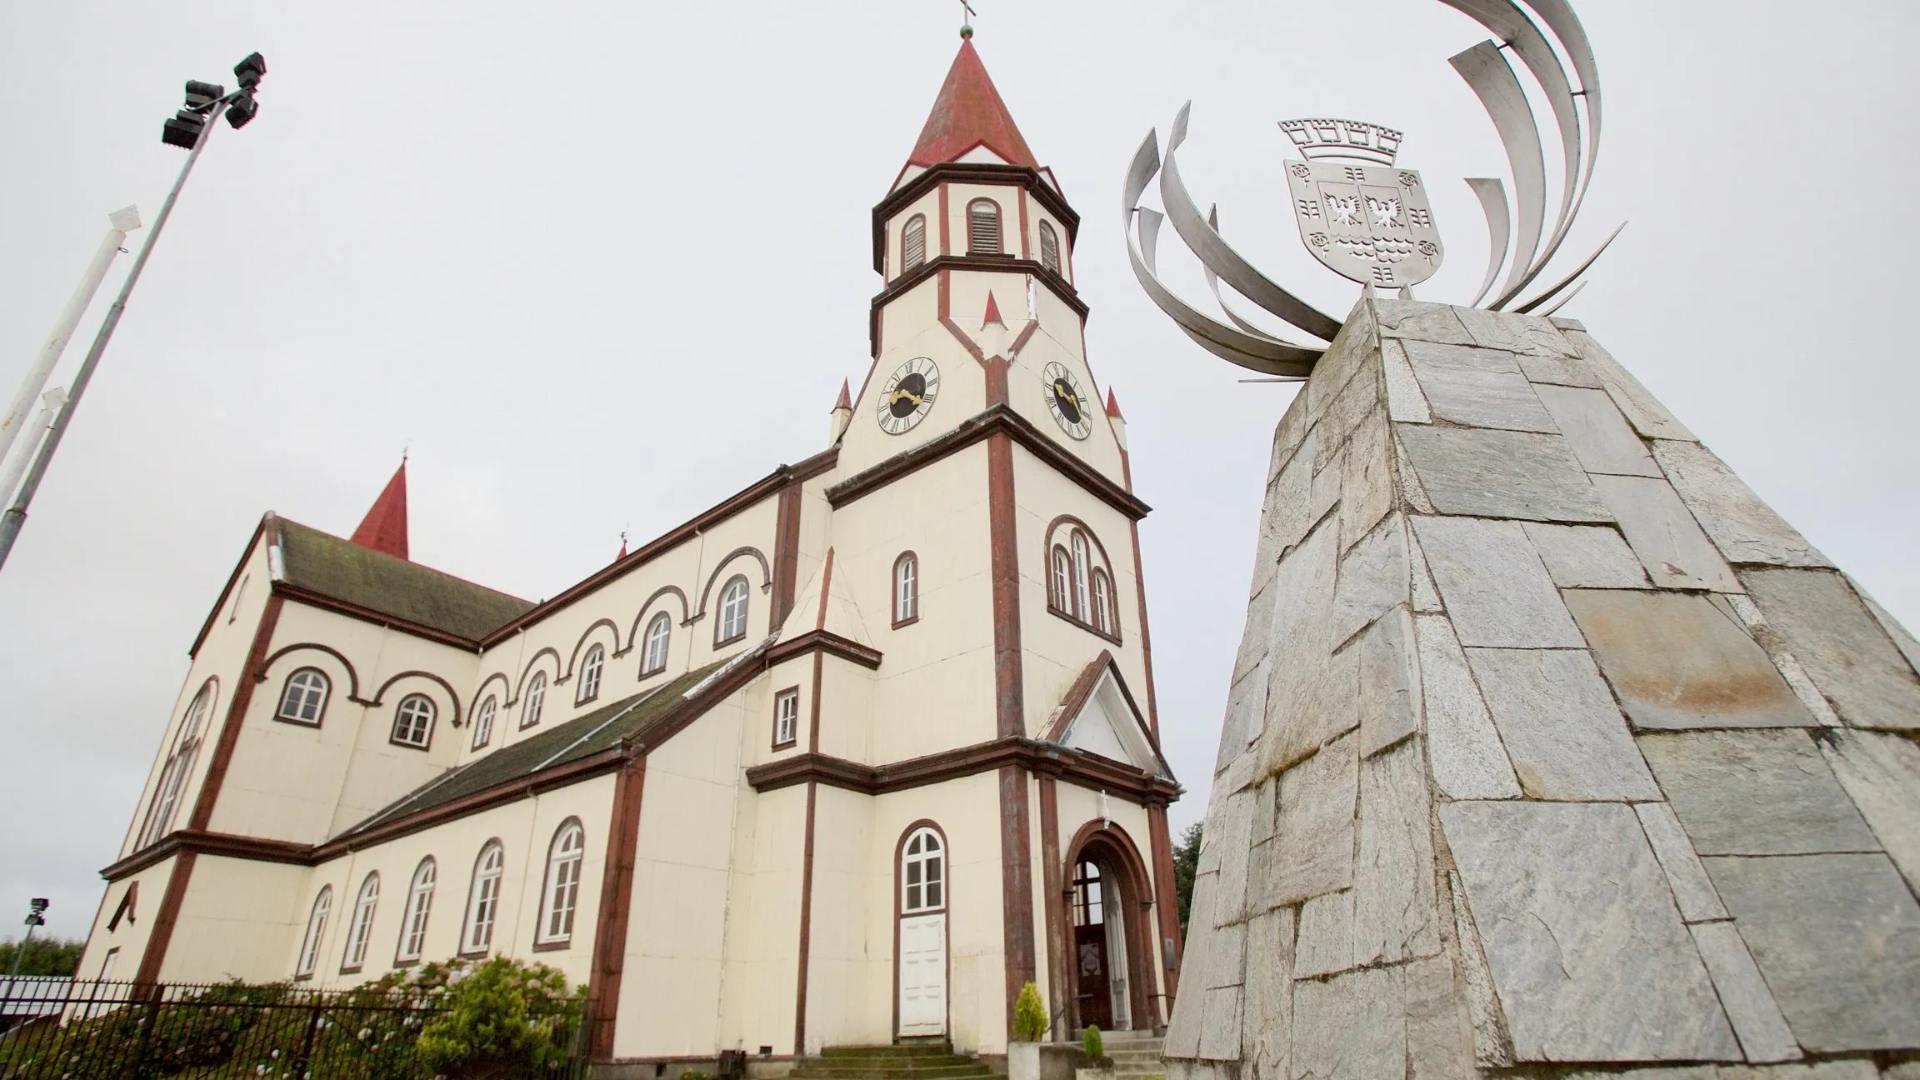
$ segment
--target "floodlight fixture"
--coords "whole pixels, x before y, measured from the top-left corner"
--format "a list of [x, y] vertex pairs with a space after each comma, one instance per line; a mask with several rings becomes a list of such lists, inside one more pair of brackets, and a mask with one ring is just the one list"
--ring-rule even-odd
[[234, 67], [233, 72], [243, 90], [252, 90], [266, 73], [267, 69], [264, 59], [259, 52], [253, 52]]
[[242, 128], [254, 118], [259, 108], [258, 102], [250, 91], [242, 91], [236, 95], [226, 111], [225, 117], [230, 126], [236, 129]]

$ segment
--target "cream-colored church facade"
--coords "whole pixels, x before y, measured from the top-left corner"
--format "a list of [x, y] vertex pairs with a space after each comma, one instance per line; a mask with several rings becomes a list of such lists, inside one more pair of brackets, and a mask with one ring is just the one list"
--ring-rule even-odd
[[760, 480], [548, 601], [533, 605], [407, 561], [404, 465], [351, 541], [266, 514], [208, 617], [88, 941], [79, 976], [166, 982], [296, 979], [319, 988], [351, 986], [416, 963], [462, 956], [513, 956], [551, 964], [590, 989], [594, 1057], [638, 1062], [710, 1059], [725, 1049], [783, 1058], [835, 1046], [944, 1035], [963, 1051], [1003, 1053], [1018, 987], [1036, 981], [1061, 1033], [1093, 1021], [1113, 1030], [1162, 1027], [1176, 989], [1179, 944], [1166, 807], [1180, 792], [1160, 752], [1136, 525], [1148, 508], [1131, 493], [1124, 424], [1089, 370], [1071, 260], [1078, 218], [1027, 147], [966, 41], [909, 163], [874, 213], [874, 256], [885, 285], [871, 306], [871, 372], [832, 412], [831, 446]]

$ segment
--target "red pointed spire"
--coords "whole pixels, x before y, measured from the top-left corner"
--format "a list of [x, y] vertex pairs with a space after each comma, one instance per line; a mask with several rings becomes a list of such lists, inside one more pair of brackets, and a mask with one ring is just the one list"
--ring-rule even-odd
[[844, 379], [833, 411], [852, 410], [849, 382]]
[[409, 558], [406, 460], [404, 456], [402, 462], [350, 539], [354, 543], [405, 560]]
[[998, 324], [1005, 329], [1006, 324], [999, 310], [993, 295], [990, 290], [987, 299], [983, 318], [982, 329], [989, 325]]
[[970, 39], [963, 41], [910, 158], [909, 165], [927, 166], [953, 161], [982, 143], [1010, 164], [1038, 168], [1036, 161], [989, 77]]
[[1109, 417], [1119, 419], [1125, 419], [1122, 415], [1112, 388], [1110, 386], [1106, 404], [1106, 412]]
[[620, 548], [615, 563], [627, 557], [628, 553], [628, 537], [625, 530], [620, 534], [621, 540]]

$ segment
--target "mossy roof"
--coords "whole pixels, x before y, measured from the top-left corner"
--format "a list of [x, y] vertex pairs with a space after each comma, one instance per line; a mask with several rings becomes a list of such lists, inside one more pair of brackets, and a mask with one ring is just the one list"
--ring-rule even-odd
[[530, 610], [535, 604], [279, 517], [277, 532], [283, 560], [282, 580], [290, 586], [363, 609], [474, 642]]

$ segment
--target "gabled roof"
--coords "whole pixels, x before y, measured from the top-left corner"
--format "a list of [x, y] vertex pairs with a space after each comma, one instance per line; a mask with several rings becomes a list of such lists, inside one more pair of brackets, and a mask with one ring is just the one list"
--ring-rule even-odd
[[689, 699], [707, 677], [730, 661], [723, 660], [684, 674], [665, 685], [616, 701], [560, 725], [491, 752], [438, 777], [343, 832], [340, 837], [350, 837], [407, 815], [420, 813], [521, 778], [526, 778], [621, 747], [622, 742], [642, 735], [662, 721], [678, 713], [676, 707]]
[[269, 542], [276, 549], [274, 575], [277, 584], [362, 611], [408, 623], [473, 643], [532, 608], [531, 603], [271, 514], [268, 515]]
[[406, 462], [405, 457], [351, 537], [351, 542], [405, 560], [409, 558], [409, 530], [407, 498]]
[[958, 160], [973, 148], [983, 145], [1009, 164], [1038, 168], [1036, 161], [986, 71], [970, 39], [963, 41], [907, 164], [924, 167]]
[[1040, 739], [1134, 767], [1169, 780], [1174, 777], [1122, 676], [1110, 650], [1105, 650], [1085, 667], [1064, 696], [1041, 733]]

